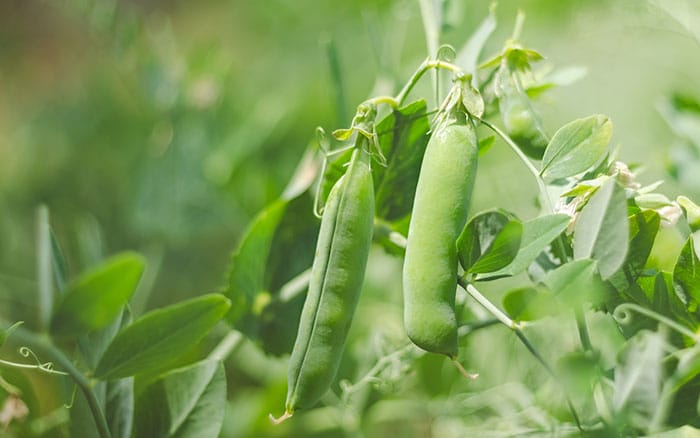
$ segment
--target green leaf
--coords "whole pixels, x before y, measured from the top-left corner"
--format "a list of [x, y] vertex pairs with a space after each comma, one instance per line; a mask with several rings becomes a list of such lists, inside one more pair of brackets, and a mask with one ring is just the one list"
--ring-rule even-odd
[[407, 215], [412, 209], [419, 172], [428, 139], [429, 122], [426, 113], [426, 104], [425, 100], [419, 100], [389, 114], [376, 125], [380, 148], [387, 159], [387, 167], [373, 166], [373, 174], [376, 197], [376, 216], [389, 222], [397, 221]]
[[605, 115], [593, 115], [588, 117], [575, 120], [561, 127], [554, 135], [547, 146], [544, 154], [541, 173], [544, 178], [551, 181], [556, 179], [569, 177], [585, 171], [598, 162], [605, 154], [612, 135], [612, 123]]
[[684, 196], [678, 196], [676, 201], [682, 208], [687, 221], [692, 233], [693, 232], [700, 230], [700, 207], [688, 198]]
[[575, 226], [573, 248], [575, 259], [593, 259], [599, 262], [600, 273], [603, 279], [611, 277], [623, 264], [627, 256], [629, 243], [629, 227], [627, 217], [627, 204], [624, 190], [614, 179], [610, 179], [599, 188], [580, 213]]
[[674, 283], [682, 289], [688, 302], [688, 306], [691, 312], [695, 312], [700, 301], [700, 261], [696, 252], [693, 235], [690, 235], [682, 249], [673, 271]]
[[665, 342], [662, 336], [657, 333], [644, 330], [630, 340], [621, 355], [620, 363], [615, 367], [613, 401], [613, 409], [618, 413], [624, 413], [630, 425], [643, 430], [648, 426], [659, 403], [663, 372], [661, 368]]
[[319, 228], [319, 221], [314, 216], [311, 196], [304, 195], [289, 202], [284, 215], [277, 228], [267, 262], [265, 278], [265, 289], [256, 297], [256, 302], [264, 301], [264, 296], [270, 299], [261, 309], [254, 306], [249, 313], [242, 318], [236, 326], [251, 339], [258, 340], [262, 349], [268, 354], [279, 355], [289, 353], [292, 349], [305, 296], [302, 292], [290, 299], [281, 294], [288, 283], [311, 266], [315, 252], [315, 245]]
[[563, 214], [554, 214], [539, 217], [523, 223], [523, 228], [519, 251], [512, 262], [508, 265], [494, 272], [484, 275], [477, 276], [477, 279], [482, 280], [499, 278], [506, 276], [513, 276], [525, 271], [528, 267], [547, 246], [558, 236], [565, 230], [570, 220], [570, 216]]
[[523, 228], [522, 223], [511, 214], [502, 210], [496, 210], [478, 214], [467, 223], [457, 241], [458, 254], [462, 267], [469, 273], [486, 273], [495, 271], [502, 268], [512, 262], [518, 252]]
[[256, 297], [264, 288], [265, 275], [268, 258], [275, 233], [287, 207], [287, 201], [280, 199], [269, 205], [256, 216], [249, 226], [232, 257], [229, 273], [228, 286], [224, 293], [232, 301], [232, 306], [227, 318], [230, 323], [235, 325], [241, 317], [250, 312]]
[[481, 21], [478, 27], [458, 52], [455, 60], [455, 64], [463, 68], [465, 72], [472, 73], [476, 78], [476, 71], [479, 56], [483, 49], [488, 39], [496, 28], [496, 24], [495, 3], [489, 9], [489, 15]]
[[105, 414], [111, 434], [112, 438], [129, 438], [132, 434], [132, 426], [134, 414], [134, 377], [119, 379], [101, 383], [106, 385], [105, 396]]
[[628, 253], [622, 269], [614, 273], [609, 280], [618, 291], [623, 292], [629, 292], [629, 289], [642, 273], [651, 252], [660, 224], [660, 216], [654, 210], [644, 210], [632, 215], [628, 219], [630, 236]]
[[134, 438], [164, 437], [215, 437], [219, 434], [223, 421], [226, 403], [226, 377], [221, 362], [202, 361], [195, 364], [169, 372], [147, 387], [139, 397], [136, 403], [136, 415], [134, 423]]
[[67, 291], [61, 302], [57, 307], [52, 318], [51, 328], [54, 333], [67, 336], [80, 334], [104, 327], [114, 320], [120, 313], [134, 292], [143, 272], [145, 265], [145, 259], [140, 255], [129, 251], [115, 256], [93, 269], [83, 274], [68, 286]]
[[596, 261], [587, 259], [571, 261], [547, 273], [542, 282], [563, 302], [571, 306], [580, 306], [587, 303], [592, 303], [595, 305], [605, 299], [608, 289], [606, 285], [602, 280], [598, 272], [598, 267]]
[[131, 376], [140, 373], [150, 373], [164, 369], [173, 361], [199, 342], [229, 310], [230, 301], [221, 294], [208, 294], [160, 309], [149, 312], [118, 333], [99, 362], [95, 372], [96, 377], [105, 380]]
[[0, 329], [0, 347], [3, 347], [2, 346], [9, 336], [19, 325], [23, 324], [23, 321], [18, 321], [16, 322], [6, 329]]
[[554, 296], [550, 292], [543, 288], [527, 287], [522, 287], [508, 291], [504, 296], [502, 302], [505, 310], [512, 319], [519, 321], [533, 321], [551, 315], [556, 314], [557, 306]]

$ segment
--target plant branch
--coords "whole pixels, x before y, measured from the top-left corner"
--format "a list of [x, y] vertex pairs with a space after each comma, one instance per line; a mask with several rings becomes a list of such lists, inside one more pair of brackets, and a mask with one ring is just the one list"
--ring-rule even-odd
[[578, 414], [574, 406], [554, 370], [539, 353], [525, 335], [522, 330], [522, 323], [518, 323], [513, 321], [485, 297], [471, 284], [467, 282], [463, 277], [458, 277], [458, 284], [464, 289], [484, 307], [488, 311], [505, 326], [512, 330], [527, 349], [533, 356], [545, 369], [556, 382], [560, 385], [569, 409], [579, 430], [583, 431]]
[[111, 434], [105, 417], [100, 404], [90, 382], [86, 376], [75, 367], [71, 361], [60, 349], [55, 346], [47, 336], [41, 336], [19, 326], [13, 333], [18, 343], [30, 345], [50, 358], [56, 365], [67, 373], [82, 391], [87, 401], [95, 422], [100, 438], [111, 438]]
[[420, 79], [428, 70], [436, 68], [450, 71], [458, 75], [464, 74], [460, 67], [450, 63], [438, 60], [426, 59], [413, 74], [395, 99], [399, 106], [401, 105], [410, 92]]
[[238, 331], [232, 328], [221, 341], [216, 346], [210, 353], [207, 358], [207, 359], [215, 361], [223, 361], [234, 351], [240, 346], [244, 339], [243, 335]]

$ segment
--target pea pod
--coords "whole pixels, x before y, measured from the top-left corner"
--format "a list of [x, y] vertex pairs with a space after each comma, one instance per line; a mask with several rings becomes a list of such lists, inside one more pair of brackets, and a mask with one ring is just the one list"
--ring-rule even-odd
[[454, 358], [458, 351], [457, 323], [454, 306], [457, 283], [457, 253], [456, 242], [466, 221], [476, 172], [478, 149], [477, 139], [473, 126], [462, 121], [437, 128], [427, 145], [419, 176], [411, 220], [409, 227], [403, 272], [404, 306], [404, 323], [408, 336], [417, 346], [431, 352], [442, 353]]
[[329, 388], [336, 374], [363, 280], [372, 237], [374, 213], [374, 189], [369, 165], [370, 155], [359, 147], [353, 153], [350, 164], [345, 173], [331, 189], [323, 215], [311, 275], [308, 294], [302, 312], [297, 336], [290, 359], [288, 374], [288, 389], [285, 413], [279, 421], [289, 417], [297, 410], [311, 408]]

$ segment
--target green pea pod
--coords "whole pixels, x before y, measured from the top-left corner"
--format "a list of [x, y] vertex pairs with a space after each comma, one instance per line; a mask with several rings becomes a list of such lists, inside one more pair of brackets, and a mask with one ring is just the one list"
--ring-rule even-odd
[[456, 242], [466, 222], [477, 167], [478, 143], [474, 128], [470, 123], [458, 122], [438, 128], [429, 140], [420, 171], [409, 229], [403, 272], [404, 304], [404, 323], [409, 338], [419, 347], [431, 352], [442, 353], [454, 358], [458, 351], [457, 321], [454, 308], [458, 271]]
[[369, 164], [370, 158], [367, 152], [358, 147], [354, 151], [347, 172], [337, 181], [330, 192], [322, 219], [308, 293], [302, 312], [298, 333], [290, 359], [288, 375], [288, 390], [285, 415], [281, 419], [288, 418], [295, 410], [312, 408], [329, 388], [336, 374], [363, 280], [372, 237], [374, 213], [374, 190]]

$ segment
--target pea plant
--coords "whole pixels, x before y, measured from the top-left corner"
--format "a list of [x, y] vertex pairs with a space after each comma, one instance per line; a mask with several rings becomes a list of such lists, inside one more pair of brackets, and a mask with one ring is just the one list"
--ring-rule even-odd
[[[524, 17], [519, 14], [513, 34], [496, 54], [481, 55], [496, 26], [493, 10], [460, 51], [433, 41], [431, 56], [420, 64], [396, 95], [373, 96], [358, 105], [351, 123], [328, 134], [320, 128], [284, 192], [255, 217], [233, 253], [226, 283], [221, 290], [133, 317], [129, 305], [145, 269], [145, 257], [133, 252], [119, 253], [73, 279], [66, 278], [66, 262], [44, 207], [37, 216], [38, 326], [28, 328], [16, 321], [3, 321], [0, 342], [19, 346], [20, 357], [2, 359], [0, 367], [28, 369], [62, 381], [72, 434], [105, 436], [218, 436], [225, 421], [226, 395], [238, 389], [227, 382], [226, 362], [247, 338], [266, 355], [283, 357], [288, 364], [286, 402], [270, 415], [267, 435], [313, 433], [339, 429], [350, 435], [407, 428], [438, 436], [505, 436], [540, 433], [634, 436], [674, 430], [691, 433], [700, 423], [700, 246], [700, 207], [684, 195], [673, 200], [657, 192], [661, 182], [639, 183], [637, 167], [618, 160], [618, 149], [611, 146], [613, 122], [603, 114], [584, 115], [548, 134], [537, 108], [537, 99], [557, 83], [552, 74], [538, 68], [545, 58], [520, 40]], [[362, 294], [366, 290], [365, 273], [378, 257], [393, 258], [403, 266], [400, 278], [403, 327], [380, 339], [380, 347], [361, 352], [345, 348], [355, 320], [378, 318], [375, 314], [363, 315]], [[481, 159], [494, 153], [524, 165], [537, 189], [531, 196], [539, 214], [521, 218], [504, 205], [484, 211], [471, 209]], [[500, 392], [481, 385], [483, 378], [498, 379], [487, 364], [511, 361], [503, 349], [492, 349], [487, 359], [475, 357], [475, 343], [516, 343], [535, 368], [519, 377], [535, 382], [503, 380]], [[4, 428], [14, 424], [27, 414], [22, 390], [0, 375], [0, 388], [7, 394], [0, 416]], [[206, 336], [224, 332], [218, 344], [204, 354], [197, 346]], [[671, 229], [683, 238], [682, 245], [670, 249], [659, 236]], [[333, 425], [314, 430], [309, 425], [319, 411]], [[417, 85], [432, 79], [433, 96], [420, 95]], [[410, 398], [424, 391], [425, 407]], [[272, 398], [282, 403], [281, 385]]]

